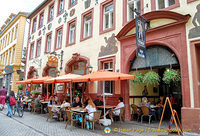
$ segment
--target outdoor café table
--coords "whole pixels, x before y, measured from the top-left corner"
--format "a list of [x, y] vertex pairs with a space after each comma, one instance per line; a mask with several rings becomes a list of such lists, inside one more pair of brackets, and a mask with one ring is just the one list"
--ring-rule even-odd
[[46, 104], [47, 106], [48, 102], [49, 101], [41, 101], [41, 115], [43, 112], [43, 110]]
[[[105, 104], [105, 109], [111, 109], [116, 107], [117, 106], [106, 105]], [[98, 108], [103, 109], [104, 107], [104, 106], [95, 106]]]
[[82, 119], [81, 126], [83, 130], [83, 126], [84, 116], [87, 112], [82, 109], [84, 108], [71, 108], [71, 111], [76, 112], [81, 114]]

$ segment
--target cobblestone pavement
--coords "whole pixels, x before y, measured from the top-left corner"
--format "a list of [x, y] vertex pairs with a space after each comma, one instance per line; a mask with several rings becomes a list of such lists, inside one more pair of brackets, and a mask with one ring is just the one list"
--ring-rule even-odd
[[[95, 131], [83, 129], [77, 127], [73, 127], [71, 132], [69, 128], [69, 125], [67, 129], [63, 129], [65, 128], [65, 124], [64, 122], [54, 121], [54, 119], [51, 123], [46, 121], [47, 115], [48, 114], [39, 114], [35, 113], [25, 112], [23, 117], [21, 118], [15, 115], [14, 117], [10, 118], [6, 116], [7, 109], [3, 109], [5, 110], [0, 112], [0, 136], [9, 136], [13, 135], [20, 136], [66, 136], [70, 135], [79, 136], [93, 136], [104, 135], [108, 135], [104, 133], [104, 126], [100, 127], [99, 125], [95, 125]], [[158, 122], [152, 122], [151, 125], [147, 124], [147, 122], [146, 122], [142, 124], [138, 122], [133, 121], [129, 122], [121, 123], [118, 121], [109, 126], [111, 128], [111, 132], [109, 136], [155, 136], [157, 132], [153, 132], [157, 129], [158, 125]], [[168, 122], [163, 122], [162, 125], [162, 129], [167, 128], [168, 124]], [[197, 136], [197, 134], [190, 133], [186, 133], [183, 135], [188, 136]], [[168, 133], [161, 132], [158, 134], [163, 136], [168, 135]], [[170, 136], [174, 136], [178, 134], [172, 134], [174, 135], [170, 135]]]

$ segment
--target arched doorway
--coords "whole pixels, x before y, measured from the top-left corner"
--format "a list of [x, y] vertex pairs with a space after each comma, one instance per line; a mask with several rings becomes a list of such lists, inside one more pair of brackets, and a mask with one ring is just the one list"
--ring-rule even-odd
[[[177, 112], [181, 118], [182, 98], [181, 81], [180, 81], [176, 84], [171, 83], [170, 85], [166, 84], [162, 79], [165, 71], [171, 69], [175, 70], [180, 71], [180, 65], [178, 60], [175, 54], [172, 50], [165, 46], [157, 45], [153, 45], [146, 48], [146, 59], [138, 57], [134, 57], [131, 62], [130, 70], [129, 71], [131, 74], [135, 72], [139, 72], [143, 74], [145, 74], [151, 70], [155, 72], [159, 75], [160, 79], [160, 80], [159, 84], [146, 85], [145, 83], [135, 84], [130, 80], [129, 84], [130, 104], [134, 104], [138, 105], [140, 104], [143, 97], [142, 91], [144, 90], [144, 86], [147, 86], [148, 95], [146, 96], [151, 104], [155, 105], [158, 101], [158, 99], [163, 99], [164, 101], [166, 97], [170, 97], [171, 94], [174, 98], [176, 103], [172, 106]], [[166, 109], [165, 116], [164, 114], [165, 119], [168, 119], [170, 114], [169, 113], [170, 111], [168, 106]]]
[[[66, 74], [71, 73], [73, 74], [84, 75], [88, 73], [89, 73], [88, 68], [90, 64], [89, 62], [89, 58], [88, 58], [77, 53], [73, 53], [75, 54], [72, 54], [72, 58], [67, 62], [65, 66], [65, 70]], [[88, 87], [87, 83], [73, 83], [72, 92], [72, 97], [75, 98], [77, 96], [79, 96], [83, 98], [84, 100], [84, 96], [87, 95], [87, 85]], [[70, 85], [67, 84], [66, 87], [67, 92], [71, 91], [70, 90]]]

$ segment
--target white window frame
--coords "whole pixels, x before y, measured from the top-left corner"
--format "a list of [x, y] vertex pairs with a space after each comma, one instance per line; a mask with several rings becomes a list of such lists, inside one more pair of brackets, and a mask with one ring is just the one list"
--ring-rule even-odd
[[[47, 43], [46, 48], [46, 52], [50, 52], [51, 48], [51, 43], [52, 37], [50, 33], [47, 37]], [[49, 39], [49, 37], [50, 37], [50, 38]]]
[[[91, 29], [92, 29], [92, 14], [87, 15], [84, 17], [84, 33], [83, 36], [85, 38], [91, 36]], [[90, 16], [90, 18], [88, 16]], [[88, 17], [88, 18], [87, 18]], [[88, 18], [89, 18], [89, 19]], [[88, 26], [88, 27], [87, 27]]]
[[[114, 26], [113, 22], [114, 24], [114, 3], [112, 2], [104, 6], [103, 13], [103, 28], [104, 30], [112, 28]], [[110, 10], [109, 11], [105, 11], [106, 7], [110, 6], [113, 5], [113, 8]], [[108, 28], [106, 28], [106, 19], [105, 21], [106, 17], [104, 16], [108, 15], [109, 16], [108, 19]]]
[[[130, 21], [134, 19], [135, 17], [135, 12], [131, 11], [133, 10], [136, 8], [137, 12], [139, 8], [139, 12], [141, 8], [142, 7], [138, 7], [137, 3], [141, 1], [139, 0], [127, 0], [127, 21]], [[132, 13], [134, 17], [132, 19], [130, 16], [130, 12], [132, 12]], [[130, 5], [132, 5], [132, 3], [134, 8], [132, 9], [130, 9]], [[140, 2], [140, 4], [141, 4], [141, 3]]]
[[[170, 6], [171, 6], [173, 5], [169, 5], [169, 0], [164, 0], [164, 8], [162, 8], [162, 9], [166, 8]], [[159, 7], [159, 0], [156, 0], [156, 10], [160, 10]], [[176, 4], [176, 0], [174, 0], [175, 2]]]
[[44, 14], [43, 12], [40, 16], [40, 22], [39, 27], [42, 27], [43, 25], [44, 18]]
[[77, 3], [77, 0], [70, 0], [70, 7], [71, 7]]
[[49, 21], [53, 19], [54, 13], [54, 5], [51, 5], [50, 7], [49, 16], [49, 20], [48, 18]]
[[37, 44], [37, 50], [36, 55], [37, 57], [40, 56], [41, 50], [41, 40], [39, 40]]
[[[33, 21], [33, 28], [32, 32], [35, 32], [36, 30], [36, 25], [37, 21], [36, 17]], [[16, 29], [15, 36], [16, 36], [17, 31]]]
[[56, 46], [56, 50], [57, 49], [61, 47], [62, 39], [62, 29], [59, 29], [57, 32]]
[[[113, 87], [113, 82], [114, 81], [103, 81], [103, 90], [105, 95], [113, 95], [113, 90], [111, 90], [111, 88], [114, 89]], [[107, 62], [103, 62], [103, 70], [113, 71], [113, 62], [111, 61], [105, 61]], [[109, 84], [111, 85], [110, 88], [110, 93], [105, 93], [105, 83], [107, 82], [112, 82], [112, 83]], [[108, 63], [108, 68], [104, 68], [105, 63]], [[111, 68], [111, 64], [112, 62], [112, 66]], [[111, 94], [111, 92], [112, 92], [112, 93]]]
[[34, 53], [34, 44], [32, 44], [31, 47], [30, 55], [30, 59], [33, 59]]
[[64, 9], [64, 0], [60, 0], [59, 7], [59, 13], [62, 13]]
[[[72, 43], [74, 43], [75, 39], [75, 29], [76, 25], [74, 21], [73, 23], [70, 24], [69, 35], [69, 44]], [[74, 26], [74, 27], [73, 28], [73, 26]]]

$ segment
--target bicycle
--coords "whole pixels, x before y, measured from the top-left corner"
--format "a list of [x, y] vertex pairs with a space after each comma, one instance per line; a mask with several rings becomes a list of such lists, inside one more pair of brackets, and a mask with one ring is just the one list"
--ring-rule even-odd
[[23, 104], [21, 103], [16, 103], [12, 108], [12, 114], [15, 115], [16, 110], [17, 112], [19, 117], [22, 117], [23, 115], [23, 111], [24, 113], [23, 108]]

